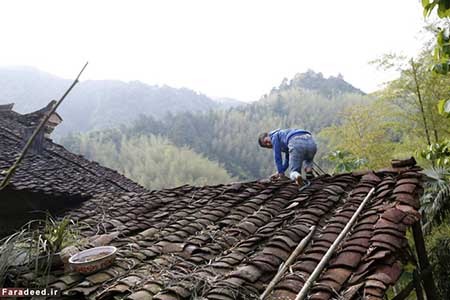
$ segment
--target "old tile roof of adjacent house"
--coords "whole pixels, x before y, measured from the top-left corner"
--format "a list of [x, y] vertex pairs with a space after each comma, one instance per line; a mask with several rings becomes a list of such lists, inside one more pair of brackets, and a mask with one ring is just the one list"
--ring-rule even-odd
[[137, 300], [149, 299], [160, 300], [191, 299], [257, 299], [285, 260], [315, 224], [318, 228], [308, 246], [297, 258], [288, 271], [277, 284], [267, 299], [278, 300], [293, 299], [327, 250], [347, 223], [371, 188], [376, 188], [373, 196], [311, 290], [309, 299], [382, 299], [387, 289], [397, 281], [409, 256], [409, 247], [405, 235], [407, 228], [421, 218], [418, 211], [421, 189], [421, 175], [417, 166], [361, 174], [344, 174], [315, 178], [309, 187], [299, 192], [296, 185], [288, 181], [262, 181], [196, 188], [189, 186], [144, 193], [105, 193], [83, 203], [81, 207], [68, 213], [71, 218], [88, 225], [81, 233], [96, 245], [101, 244], [115, 233], [120, 234], [109, 243], [118, 247], [118, 256], [113, 266], [87, 276], [59, 271], [52, 272], [51, 286], [61, 289], [64, 297], [76, 299], [112, 299], [116, 296]]
[[[39, 153], [28, 153], [26, 157], [17, 170], [8, 187], [13, 190], [22, 191], [58, 196], [91, 196], [100, 192], [141, 192], [146, 191], [143, 187], [113, 170], [102, 166], [83, 157], [72, 153], [46, 137], [43, 143], [43, 151]], [[35, 128], [43, 116], [44, 109], [28, 114], [23, 115], [13, 111], [11, 105], [0, 105], [0, 181], [5, 177], [1, 173], [11, 167], [22, 150], [25, 143], [25, 133], [28, 128]]]

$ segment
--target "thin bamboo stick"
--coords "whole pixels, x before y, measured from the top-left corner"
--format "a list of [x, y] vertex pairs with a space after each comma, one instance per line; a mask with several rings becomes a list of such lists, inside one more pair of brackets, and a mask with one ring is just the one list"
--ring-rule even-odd
[[78, 82], [81, 75], [88, 64], [88, 61], [86, 63], [79, 73], [75, 80], [61, 98], [45, 116], [36, 128], [31, 136], [28, 140], [22, 151], [14, 164], [5, 172], [5, 176], [0, 184], [0, 190], [4, 189], [8, 184], [10, 180], [13, 176], [17, 168], [25, 156], [32, 144], [36, 137], [45, 125], [51, 116], [56, 110], [73, 88]]
[[321, 171], [322, 175], [326, 175], [327, 174], [317, 163], [313, 162], [314, 166], [315, 166]]
[[289, 267], [295, 259], [304, 249], [308, 244], [312, 237], [316, 229], [316, 226], [311, 226], [310, 231], [307, 236], [302, 239], [283, 265], [282, 266], [275, 276], [271, 281], [263, 293], [260, 297], [260, 300], [264, 300], [270, 293], [273, 289], [278, 281], [279, 281], [281, 277]]
[[375, 190], [374, 186], [366, 196], [350, 220], [339, 235], [323, 257], [300, 291], [296, 296], [295, 300], [304, 300], [308, 293], [310, 288], [315, 281], [320, 275], [325, 266], [330, 259], [336, 249], [347, 234], [356, 221], [359, 215], [362, 211], [367, 202], [369, 201], [370, 197]]

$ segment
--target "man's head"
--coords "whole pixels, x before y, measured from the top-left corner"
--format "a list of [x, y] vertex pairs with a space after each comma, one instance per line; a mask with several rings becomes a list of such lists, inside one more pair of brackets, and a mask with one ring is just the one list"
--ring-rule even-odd
[[268, 148], [272, 148], [272, 145], [270, 137], [268, 133], [266, 132], [262, 133], [261, 133], [258, 138], [258, 142], [261, 147]]

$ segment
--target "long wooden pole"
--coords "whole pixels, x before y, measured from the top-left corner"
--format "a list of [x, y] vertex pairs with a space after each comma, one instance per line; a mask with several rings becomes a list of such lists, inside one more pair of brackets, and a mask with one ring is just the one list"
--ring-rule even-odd
[[425, 300], [424, 298], [423, 291], [421, 283], [421, 279], [420, 281], [419, 276], [417, 269], [415, 269], [413, 273], [413, 278], [416, 294], [416, 296], [417, 300]]
[[415, 282], [416, 281], [412, 280], [406, 285], [406, 287], [397, 294], [396, 294], [394, 298], [390, 299], [393, 300], [405, 300], [411, 293], [414, 289]]
[[[413, 278], [406, 286], [406, 287], [397, 294], [390, 300], [405, 300], [411, 293], [414, 289], [415, 288], [416, 280], [414, 279]], [[426, 270], [422, 272], [418, 275], [417, 280], [422, 280], [425, 276], [428, 276], [431, 272], [431, 267]]]
[[[414, 287], [416, 284], [415, 279], [414, 279], [410, 281], [399, 293], [395, 295], [396, 296], [390, 300], [405, 300], [414, 289]], [[431, 272], [431, 267], [420, 273], [417, 276], [417, 280], [421, 280], [426, 276], [428, 276]]]
[[323, 257], [308, 279], [305, 283], [300, 291], [296, 296], [295, 300], [304, 300], [306, 297], [308, 292], [312, 285], [320, 275], [325, 266], [328, 262], [341, 242], [345, 237], [356, 221], [359, 215], [375, 190], [374, 186], [366, 196], [350, 220], [339, 235]]
[[[420, 270], [424, 270], [431, 269], [427, 254], [424, 240], [423, 235], [422, 227], [421, 226], [420, 221], [413, 223], [412, 227], [414, 242], [419, 262]], [[430, 274], [422, 278], [423, 285], [427, 299], [430, 300], [439, 299], [436, 291], [437, 289], [434, 281], [432, 271]]]
[[304, 249], [308, 244], [312, 237], [316, 229], [316, 226], [311, 226], [310, 231], [307, 236], [302, 239], [283, 265], [282, 267], [271, 281], [263, 293], [260, 297], [260, 300], [263, 300], [268, 296], [280, 279], [285, 272], [290, 266], [295, 259]]
[[8, 184], [10, 180], [13, 176], [17, 168], [25, 156], [32, 144], [36, 137], [46, 124], [49, 119], [70, 92], [79, 81], [81, 75], [89, 63], [87, 62], [83, 67], [74, 81], [68, 89], [63, 95], [56, 103], [53, 107], [45, 116], [40, 123], [36, 128], [31, 136], [28, 140], [22, 151], [14, 164], [6, 172], [5, 176], [0, 184], [0, 190], [4, 189]]

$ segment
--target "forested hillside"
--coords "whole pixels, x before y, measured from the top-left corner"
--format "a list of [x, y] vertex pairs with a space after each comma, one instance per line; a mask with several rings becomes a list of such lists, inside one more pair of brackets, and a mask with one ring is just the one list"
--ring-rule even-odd
[[[204, 113], [196, 113], [186, 112], [160, 119], [149, 116], [142, 116], [130, 126], [85, 134], [72, 134], [63, 139], [63, 143], [74, 151], [84, 154], [93, 159], [100, 160], [111, 167], [115, 162], [103, 158], [102, 152], [96, 145], [112, 142], [116, 147], [123, 138], [157, 135], [165, 137], [177, 147], [187, 147], [224, 166], [228, 173], [242, 180], [247, 180], [269, 176], [274, 170], [271, 151], [259, 147], [257, 143], [257, 137], [259, 133], [282, 127], [296, 127], [308, 129], [317, 135], [325, 128], [342, 123], [340, 114], [348, 108], [358, 104], [366, 105], [373, 100], [340, 78], [325, 78], [319, 73], [309, 71], [303, 74], [298, 74], [290, 81], [283, 80], [280, 86], [274, 88], [258, 102], [242, 107]], [[328, 151], [323, 142], [319, 141], [318, 162], [326, 165], [322, 158]], [[152, 172], [152, 170], [143, 170], [143, 172]]]
[[[70, 132], [82, 132], [107, 128], [134, 121], [141, 114], [159, 118], [168, 113], [173, 114], [186, 111], [208, 111], [212, 109], [227, 108], [240, 105], [239, 101], [232, 99], [220, 102], [186, 88], [177, 89], [166, 86], [148, 85], [138, 81], [126, 82], [115, 80], [87, 80], [79, 83], [59, 110], [59, 114], [63, 117], [64, 121], [55, 131], [56, 136], [63, 136]], [[15, 103], [15, 109], [20, 112], [28, 112], [44, 107], [50, 100], [61, 96], [72, 80], [63, 79], [33, 68], [25, 67], [13, 67], [11, 68], [0, 68], [0, 103]]]
[[177, 147], [164, 138], [152, 135], [146, 135], [132, 136], [120, 135], [119, 132], [114, 136], [107, 137], [103, 135], [97, 135], [95, 139], [91, 138], [87, 140], [82, 137], [78, 142], [78, 150], [89, 157], [94, 158], [99, 162], [112, 168], [117, 170], [124, 175], [137, 181], [148, 188], [153, 189], [158, 189], [170, 186], [179, 186], [188, 183], [200, 186], [208, 184], [217, 184], [226, 182], [230, 182], [234, 179], [216, 162], [210, 161], [202, 155], [198, 154], [186, 147]]

